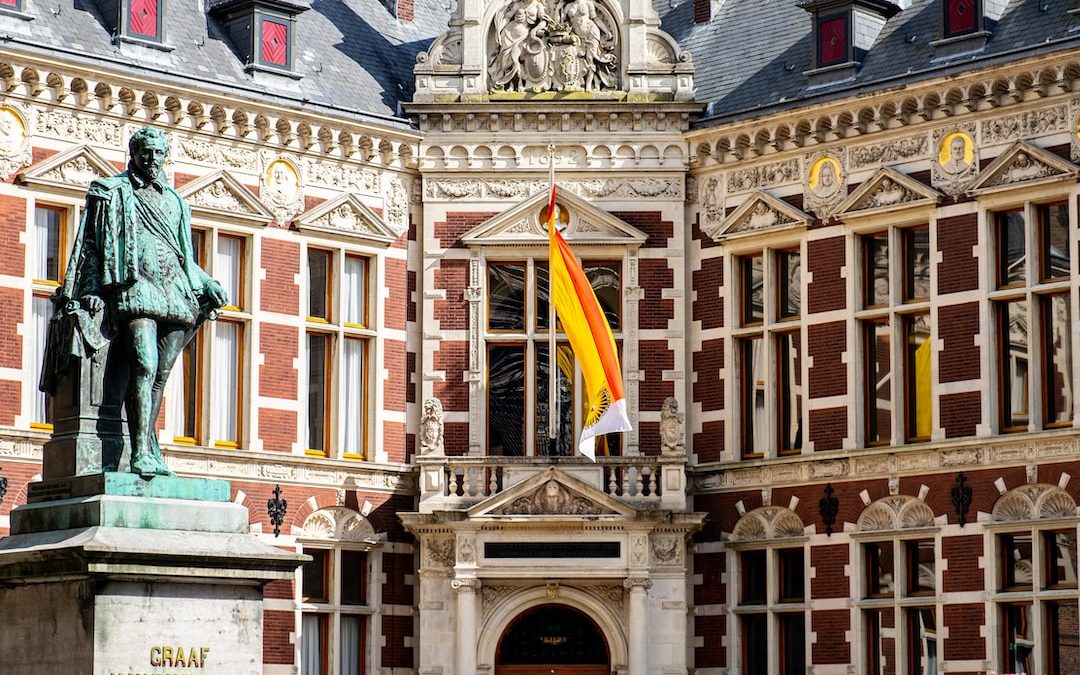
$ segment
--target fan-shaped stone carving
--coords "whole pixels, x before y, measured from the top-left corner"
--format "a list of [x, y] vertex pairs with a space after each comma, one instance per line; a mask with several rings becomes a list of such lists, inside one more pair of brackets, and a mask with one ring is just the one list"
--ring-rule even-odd
[[375, 539], [375, 530], [365, 517], [353, 510], [343, 507], [330, 507], [315, 512], [305, 520], [302, 530], [302, 536], [311, 539], [322, 539], [358, 543], [372, 543]]
[[1058, 488], [1052, 488], [1039, 498], [1036, 512], [1039, 518], [1055, 518], [1075, 516], [1077, 513], [1077, 506], [1074, 499], [1066, 492]]
[[799, 515], [788, 509], [774, 506], [765, 506], [746, 513], [736, 524], [733, 531], [733, 541], [759, 541], [803, 536], [805, 527]]
[[934, 514], [932, 509], [922, 501], [914, 497], [902, 495], [894, 495], [879, 499], [864, 509], [857, 522], [857, 528], [861, 531], [880, 531], [934, 526]]

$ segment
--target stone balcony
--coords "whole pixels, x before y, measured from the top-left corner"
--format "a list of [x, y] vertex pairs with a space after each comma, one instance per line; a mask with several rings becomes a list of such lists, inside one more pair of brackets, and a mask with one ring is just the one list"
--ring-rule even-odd
[[438, 511], [464, 511], [485, 500], [495, 496], [539, 473], [555, 467], [605, 494], [639, 510], [684, 512], [688, 509], [687, 500], [686, 454], [665, 454], [660, 456], [641, 456], [598, 457], [595, 462], [583, 457], [526, 457], [425, 455], [416, 459], [420, 475], [420, 513], [432, 513]]

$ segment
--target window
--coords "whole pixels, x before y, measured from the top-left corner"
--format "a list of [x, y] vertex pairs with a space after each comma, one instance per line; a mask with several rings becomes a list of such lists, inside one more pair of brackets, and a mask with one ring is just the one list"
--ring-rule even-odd
[[868, 446], [889, 445], [899, 441], [921, 441], [930, 439], [932, 422], [931, 395], [931, 355], [929, 302], [930, 288], [930, 246], [928, 225], [920, 225], [864, 234], [858, 237], [861, 276], [859, 292], [861, 307], [857, 315], [862, 348], [861, 393], [864, 444]]
[[937, 613], [935, 602], [936, 588], [936, 548], [933, 539], [903, 539], [867, 542], [862, 543], [863, 591], [860, 603], [868, 672], [873, 674], [906, 673], [913, 675], [933, 675], [938, 672]]
[[[309, 247], [307, 251], [307, 317], [306, 321], [307, 385], [306, 443], [309, 455], [329, 456], [334, 447], [346, 458], [365, 458], [367, 453], [368, 371], [374, 333], [369, 310], [371, 260], [367, 258], [342, 251]], [[337, 427], [332, 412], [335, 378], [339, 399]]]
[[129, 0], [121, 3], [123, 15], [123, 35], [137, 39], [158, 42], [162, 41], [162, 5], [161, 0]]
[[[549, 401], [550, 363], [548, 281], [547, 260], [488, 260], [486, 269], [487, 291], [486, 347], [488, 403], [487, 436], [488, 454], [510, 456], [543, 455], [572, 455], [587, 406], [581, 374], [569, 345], [556, 325], [556, 412], [552, 415]], [[582, 266], [615, 337], [617, 347], [621, 345], [622, 311], [622, 265], [620, 261], [584, 260]], [[613, 434], [596, 439], [596, 454], [620, 454], [621, 435]], [[557, 417], [557, 438], [550, 439], [549, 421]]]
[[802, 310], [801, 250], [797, 249], [781, 249], [735, 257], [734, 262], [738, 277], [739, 308], [738, 312], [739, 327], [734, 331], [736, 358], [739, 364], [738, 391], [741, 426], [740, 446], [743, 458], [759, 458], [771, 454], [786, 455], [800, 452], [803, 441], [803, 354], [801, 322]]
[[817, 17], [817, 68], [825, 67], [845, 63], [851, 60], [849, 45], [850, 41], [850, 31], [849, 26], [850, 12]]
[[305, 548], [303, 552], [312, 557], [312, 561], [304, 564], [301, 571], [301, 674], [306, 675], [361, 675], [366, 672], [365, 659], [371, 603], [368, 598], [369, 565], [367, 552], [338, 548], [329, 549]]
[[64, 269], [67, 263], [67, 235], [74, 209], [58, 206], [36, 204], [35, 209], [33, 242], [35, 247], [31, 261], [32, 294], [31, 307], [32, 327], [31, 331], [32, 367], [33, 385], [31, 389], [33, 399], [29, 411], [30, 427], [46, 430], [52, 430], [52, 414], [45, 394], [37, 391], [36, 380], [42, 368], [49, 323], [53, 315], [54, 305], [50, 298], [63, 281]]
[[1007, 532], [997, 535], [997, 608], [1000, 624], [999, 667], [1006, 672], [1043, 672], [1058, 675], [1075, 672], [1076, 664], [1080, 662], [1080, 616], [1076, 597], [1077, 581], [1077, 532], [1075, 526]]
[[944, 0], [943, 5], [944, 17], [944, 37], [951, 37], [976, 32], [981, 29], [982, 4], [980, 0]]
[[804, 549], [799, 546], [786, 548], [750, 549], [737, 552], [737, 560], [740, 583], [735, 611], [739, 628], [741, 672], [752, 673], [778, 672], [784, 675], [802, 675], [806, 672], [805, 580]]
[[992, 214], [995, 288], [990, 298], [996, 327], [998, 387], [998, 423], [1002, 432], [1013, 432], [1072, 425], [1073, 416], [1071, 330], [1070, 252], [1067, 202], [1035, 204]]
[[167, 419], [171, 425], [174, 443], [192, 445], [207, 445], [224, 448], [238, 448], [243, 442], [244, 363], [247, 328], [250, 317], [247, 296], [247, 239], [230, 233], [197, 228], [192, 230], [192, 249], [194, 261], [222, 285], [229, 303], [222, 308], [217, 320], [205, 323], [189, 342], [174, 368], [167, 386]]

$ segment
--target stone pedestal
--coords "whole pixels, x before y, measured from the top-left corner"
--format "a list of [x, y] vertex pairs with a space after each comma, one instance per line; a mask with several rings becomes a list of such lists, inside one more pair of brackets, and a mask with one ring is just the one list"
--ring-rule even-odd
[[230, 490], [226, 481], [160, 477], [147, 481], [128, 473], [108, 473], [36, 483], [29, 492], [32, 502], [11, 511], [11, 535], [0, 542], [0, 648], [5, 670], [32, 675], [63, 672], [109, 675], [115, 673], [177, 673], [209, 675], [242, 675], [262, 673], [262, 586], [269, 581], [289, 578], [305, 557], [269, 546], [248, 533], [248, 509], [228, 501]]

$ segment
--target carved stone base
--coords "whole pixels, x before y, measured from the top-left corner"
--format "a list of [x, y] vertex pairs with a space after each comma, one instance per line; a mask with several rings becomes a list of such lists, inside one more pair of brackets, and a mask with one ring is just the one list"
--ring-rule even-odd
[[[113, 350], [110, 344], [97, 351], [92, 357], [76, 361], [68, 371], [58, 379], [55, 394], [49, 399], [54, 427], [52, 438], [45, 444], [43, 452], [43, 478], [48, 479], [100, 473], [104, 468], [115, 471], [129, 450], [122, 407], [129, 370], [127, 360], [121, 356], [122, 349]], [[105, 386], [106, 381], [113, 383], [123, 383], [123, 386]]]

